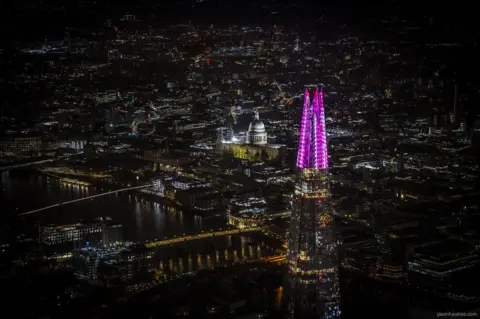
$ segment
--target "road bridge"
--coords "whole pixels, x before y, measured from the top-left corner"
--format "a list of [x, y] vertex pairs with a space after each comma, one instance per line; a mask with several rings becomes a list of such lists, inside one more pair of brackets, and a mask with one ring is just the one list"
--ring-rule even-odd
[[151, 248], [153, 247], [170, 245], [180, 243], [197, 240], [207, 238], [221, 236], [238, 234], [252, 232], [262, 231], [264, 227], [254, 227], [252, 228], [234, 229], [214, 231], [211, 232], [195, 234], [177, 237], [172, 238], [168, 239], [145, 243], [146, 248]]
[[41, 164], [53, 162], [55, 160], [53, 159], [48, 159], [44, 160], [25, 163], [17, 164], [1, 167], [0, 166], [0, 171], [6, 171], [14, 169], [23, 168]]
[[264, 258], [262, 261], [268, 263], [282, 263], [286, 261], [286, 255], [275, 255], [277, 256], [272, 256]]

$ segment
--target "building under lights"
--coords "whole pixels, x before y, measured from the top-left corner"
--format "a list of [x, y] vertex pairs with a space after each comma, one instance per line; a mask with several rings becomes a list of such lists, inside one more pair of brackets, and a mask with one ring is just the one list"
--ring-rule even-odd
[[335, 318], [340, 316], [336, 247], [336, 240], [333, 225], [333, 218], [326, 205], [329, 196], [328, 181], [328, 158], [323, 101], [323, 92], [316, 89], [312, 98], [309, 90], [305, 91], [303, 110], [297, 159], [298, 174], [295, 187], [293, 208], [288, 237], [287, 259], [288, 269], [285, 285], [286, 318]]
[[138, 246], [128, 242], [124, 242], [107, 246], [97, 247], [86, 247], [77, 249], [73, 251], [72, 264], [75, 276], [79, 279], [93, 281], [105, 280], [110, 277], [114, 277], [126, 282], [142, 280], [149, 277], [151, 271], [154, 267], [155, 254], [152, 250], [148, 249], [143, 246]]
[[36, 136], [32, 137], [24, 136], [18, 136], [16, 137], [2, 137], [0, 140], [0, 156], [17, 156], [23, 153], [32, 152], [37, 152], [41, 151], [42, 146], [42, 142], [41, 138]]
[[92, 246], [107, 245], [123, 240], [123, 229], [121, 224], [114, 223], [109, 217], [103, 218], [93, 223], [80, 223], [64, 225], [44, 224], [37, 224], [37, 241], [45, 245], [51, 246], [69, 243], [76, 243], [82, 246], [88, 241]]
[[268, 135], [264, 123], [260, 120], [258, 111], [255, 111], [254, 120], [250, 123], [249, 128], [245, 136], [235, 135], [231, 127], [223, 127], [218, 129], [217, 146], [217, 150], [221, 153], [230, 153], [236, 158], [252, 161], [273, 160], [281, 158], [282, 152], [284, 145], [268, 143]]

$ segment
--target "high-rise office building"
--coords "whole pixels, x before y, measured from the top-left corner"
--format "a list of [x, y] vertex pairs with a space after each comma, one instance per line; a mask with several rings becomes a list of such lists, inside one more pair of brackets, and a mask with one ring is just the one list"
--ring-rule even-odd
[[329, 196], [328, 181], [328, 157], [323, 100], [323, 92], [316, 89], [312, 98], [309, 90], [305, 91], [303, 110], [297, 159], [298, 174], [294, 194], [292, 215], [288, 239], [287, 259], [288, 269], [285, 285], [287, 318], [303, 319], [318, 318], [335, 318], [340, 315], [336, 250], [336, 242], [333, 224], [333, 218], [326, 205]]
[[82, 223], [62, 225], [46, 224], [37, 224], [37, 241], [48, 246], [53, 246], [68, 243], [74, 243], [78, 246], [83, 247], [88, 241], [91, 246], [107, 245], [107, 246], [123, 240], [123, 229], [121, 224], [115, 224], [109, 217], [103, 218], [92, 223]]
[[36, 136], [5, 136], [0, 139], [0, 156], [5, 155], [10, 155], [17, 156], [23, 153], [32, 152], [37, 152], [41, 151], [42, 147], [42, 141], [40, 137]]

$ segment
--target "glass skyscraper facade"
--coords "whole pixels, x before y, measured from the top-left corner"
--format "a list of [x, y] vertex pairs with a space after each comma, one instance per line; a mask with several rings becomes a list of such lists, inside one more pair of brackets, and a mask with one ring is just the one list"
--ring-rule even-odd
[[309, 90], [305, 92], [297, 161], [297, 179], [294, 192], [292, 217], [288, 237], [288, 246], [287, 255], [288, 271], [285, 284], [285, 294], [286, 317], [291, 319], [336, 318], [340, 317], [336, 243], [333, 218], [328, 208], [327, 202], [329, 197], [328, 178], [328, 156], [323, 99], [323, 92], [316, 89], [312, 98]]

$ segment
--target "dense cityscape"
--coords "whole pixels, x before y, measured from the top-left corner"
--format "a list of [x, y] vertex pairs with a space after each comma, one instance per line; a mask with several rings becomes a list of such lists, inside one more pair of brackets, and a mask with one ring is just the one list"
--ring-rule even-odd
[[[28, 17], [50, 12], [53, 22], [27, 36], [20, 30], [0, 46], [0, 64], [6, 72], [1, 82], [0, 129], [0, 282], [5, 292], [5, 318], [364, 318], [400, 318], [475, 317], [480, 310], [480, 289], [475, 280], [480, 264], [479, 156], [480, 116], [477, 111], [480, 83], [473, 72], [478, 50], [474, 36], [434, 13], [412, 15], [398, 1], [387, 1], [384, 7], [357, 19], [340, 15], [336, 6], [309, 11], [302, 5], [285, 5], [270, 1], [237, 9], [227, 8], [212, 0], [183, 1], [167, 6], [150, 1], [132, 6], [117, 6], [85, 1], [67, 5], [32, 0], [19, 3], [6, 15]], [[232, 13], [232, 18], [216, 19], [211, 8]], [[54, 20], [68, 13], [79, 19]]]

